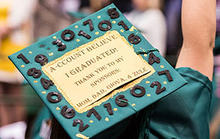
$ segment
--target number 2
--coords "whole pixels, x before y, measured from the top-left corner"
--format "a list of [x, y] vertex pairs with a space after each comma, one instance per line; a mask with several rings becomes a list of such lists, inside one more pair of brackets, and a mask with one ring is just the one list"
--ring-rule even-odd
[[160, 94], [166, 90], [166, 88], [165, 87], [161, 88], [161, 83], [157, 81], [153, 82], [150, 86], [152, 88], [154, 88], [154, 86], [157, 86], [156, 93], [156, 94]]
[[73, 122], [73, 125], [74, 127], [78, 125], [76, 124], [79, 124], [79, 131], [82, 132], [88, 128], [89, 126], [87, 123], [84, 127], [84, 125], [83, 121], [79, 119], [75, 119]]

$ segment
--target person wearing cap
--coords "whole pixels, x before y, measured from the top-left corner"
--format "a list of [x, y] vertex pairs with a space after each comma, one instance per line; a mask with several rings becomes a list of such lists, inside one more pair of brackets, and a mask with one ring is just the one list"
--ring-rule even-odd
[[[209, 113], [212, 93], [213, 59], [213, 50], [215, 38], [216, 26], [216, 13], [215, 9], [216, 5], [216, 0], [184, 0], [182, 3], [182, 24], [184, 43], [178, 59], [176, 70], [188, 83], [183, 87], [157, 102], [139, 112], [98, 135], [95, 137], [108, 139], [119, 138], [142, 139], [147, 138], [151, 139], [160, 138], [173, 139], [177, 138], [198, 139], [205, 139], [209, 138]], [[52, 123], [52, 130], [50, 136], [51, 139], [69, 138], [67, 134], [54, 117]]]

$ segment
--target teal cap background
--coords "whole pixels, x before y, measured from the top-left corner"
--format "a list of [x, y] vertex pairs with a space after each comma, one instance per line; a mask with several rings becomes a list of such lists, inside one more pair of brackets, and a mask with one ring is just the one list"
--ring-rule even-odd
[[[111, 127], [116, 124], [155, 102], [168, 95], [181, 87], [187, 83], [167, 62], [151, 44], [144, 38], [140, 32], [133, 27], [133, 26], [113, 4], [112, 4], [99, 11], [71, 25], [66, 28], [55, 33], [10, 56], [9, 57], [28, 82], [33, 88], [49, 109], [55, 117], [60, 123], [72, 139], [73, 138], [78, 138], [78, 134], [88, 137], [92, 137]], [[111, 22], [112, 26], [111, 30], [115, 30], [119, 32], [124, 38], [128, 39], [128, 36], [133, 33], [133, 34], [138, 35], [141, 39], [140, 43], [136, 44], [132, 44], [128, 41], [132, 45], [134, 45], [134, 52], [141, 56], [145, 61], [149, 62], [149, 56], [151, 52], [153, 54], [160, 59], [159, 63], [156, 62], [152, 64], [153, 68], [157, 71], [149, 77], [142, 80], [138, 85], [144, 87], [146, 91], [146, 95], [142, 97], [135, 97], [131, 95], [130, 90], [132, 89], [128, 89], [115, 95], [114, 97], [110, 99], [98, 106], [94, 107], [101, 117], [101, 120], [99, 120], [92, 114], [90, 118], [86, 116], [88, 112], [80, 113], [75, 112], [75, 116], [69, 120], [61, 115], [61, 109], [65, 106], [74, 109], [63, 97], [61, 101], [57, 103], [52, 103], [47, 100], [47, 94], [52, 91], [59, 92], [55, 85], [51, 86], [48, 90], [45, 90], [41, 84], [40, 79], [42, 78], [49, 79], [43, 72], [40, 78], [35, 79], [31, 76], [28, 76], [27, 73], [28, 69], [32, 68], [41, 69], [41, 65], [35, 62], [34, 58], [39, 54], [42, 54], [48, 57], [48, 62], [52, 61], [60, 57], [66, 53], [103, 35], [107, 32], [99, 30], [98, 25], [102, 20], [107, 20]], [[67, 29], [72, 30], [75, 34], [74, 40], [70, 41], [66, 41], [62, 40], [61, 36], [62, 32]], [[128, 106], [124, 107], [119, 107], [115, 102], [115, 98], [119, 95], [124, 95], [127, 100]], [[63, 51], [57, 51], [57, 46], [51, 43], [55, 40], [54, 38], [61, 40], [66, 45], [66, 49]], [[151, 88], [151, 84], [156, 81], [161, 82], [161, 88], [165, 87], [167, 89], [159, 94], [155, 94], [157, 86]], [[72, 122], [77, 119], [83, 120], [83, 126], [88, 125], [88, 128], [81, 132], [79, 130], [79, 124], [74, 127]], [[107, 10], [112, 8], [115, 8], [120, 15], [118, 18], [112, 19], [110, 17]], [[165, 75], [159, 75], [158, 72], [168, 70], [174, 81], [169, 81]], [[83, 22], [89, 19], [93, 20], [94, 30], [90, 31], [89, 25], [84, 26]], [[105, 103], [110, 103], [113, 111], [113, 115], [110, 115], [104, 106]], [[80, 30], [82, 30], [91, 36], [91, 39], [86, 39], [85, 37], [77, 35]], [[17, 56], [22, 53], [31, 63], [25, 64], [22, 59], [18, 59]], [[125, 31], [123, 27], [118, 25], [119, 21], [123, 21], [128, 26], [129, 30]], [[79, 41], [75, 41], [78, 39]]]

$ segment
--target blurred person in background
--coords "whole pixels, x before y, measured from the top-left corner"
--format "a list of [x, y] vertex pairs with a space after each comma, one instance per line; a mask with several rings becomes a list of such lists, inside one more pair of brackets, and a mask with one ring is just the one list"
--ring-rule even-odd
[[67, 13], [70, 12], [75, 12], [79, 10], [80, 2], [79, 0], [39, 0], [37, 4], [36, 9], [34, 15], [34, 39], [37, 40], [41, 38], [45, 37], [59, 30], [60, 30], [76, 21], [76, 20], [69, 17]]
[[166, 25], [165, 18], [161, 10], [160, 11], [161, 1], [159, 0], [132, 0], [134, 6], [134, 10], [127, 14], [126, 16], [131, 23], [135, 25], [136, 28], [142, 32], [142, 33], [146, 38], [153, 46], [159, 50], [162, 56], [165, 56], [166, 46]]
[[31, 40], [31, 20], [30, 20], [35, 4], [35, 0], [0, 0], [0, 138], [17, 138], [22, 139], [24, 135], [25, 129], [25, 123], [20, 121], [25, 121], [25, 113], [22, 96], [22, 90], [21, 83], [23, 79], [16, 69], [13, 64], [9, 61], [8, 56], [14, 53], [23, 48], [29, 44]]

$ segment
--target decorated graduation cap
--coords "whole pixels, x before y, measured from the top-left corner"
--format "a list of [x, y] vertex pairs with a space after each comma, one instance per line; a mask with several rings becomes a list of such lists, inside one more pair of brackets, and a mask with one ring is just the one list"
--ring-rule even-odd
[[112, 4], [97, 12], [49, 36], [14, 54], [9, 57], [47, 106], [69, 135], [71, 138], [90, 137], [97, 135], [116, 124], [139, 111], [171, 93], [183, 86], [186, 82], [166, 61], [159, 53], [121, 13], [116, 7]]

